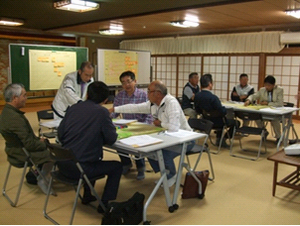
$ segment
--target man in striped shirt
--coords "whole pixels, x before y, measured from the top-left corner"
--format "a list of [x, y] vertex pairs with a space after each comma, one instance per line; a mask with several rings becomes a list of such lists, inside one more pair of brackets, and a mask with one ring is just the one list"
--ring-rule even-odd
[[[113, 106], [115, 107], [127, 104], [133, 104], [142, 103], [148, 101], [147, 93], [144, 91], [136, 87], [136, 81], [135, 74], [131, 71], [125, 71], [120, 75], [119, 79], [122, 85], [123, 90], [118, 93], [115, 98]], [[153, 117], [149, 114], [137, 114], [133, 113], [127, 114], [123, 113], [121, 118], [128, 119], [135, 119], [139, 122], [147, 123], [152, 125]], [[138, 172], [137, 179], [141, 180], [145, 178], [145, 163], [144, 159], [135, 160]], [[123, 165], [123, 175], [127, 174], [132, 166], [132, 163], [130, 158], [121, 155], [125, 154], [123, 152], [120, 156], [121, 161]], [[112, 117], [115, 118], [119, 116], [119, 113], [112, 113]]]

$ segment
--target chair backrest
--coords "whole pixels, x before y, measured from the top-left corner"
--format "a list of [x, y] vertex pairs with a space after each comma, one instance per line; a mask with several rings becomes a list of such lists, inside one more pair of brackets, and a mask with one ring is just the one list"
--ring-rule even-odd
[[181, 106], [182, 104], [182, 97], [176, 97], [176, 98], [178, 101]]
[[294, 103], [286, 102], [284, 102], [284, 107], [294, 107]]
[[66, 161], [70, 160], [75, 162], [76, 164], [77, 162], [76, 157], [70, 149], [65, 148], [58, 144], [50, 143], [48, 139], [46, 139], [45, 142], [48, 150], [49, 150], [51, 158], [55, 160], [56, 161]]
[[50, 120], [54, 119], [53, 113], [52, 109], [46, 109], [48, 110], [37, 111], [38, 121], [43, 120]]
[[239, 119], [246, 120], [262, 120], [262, 115], [259, 113], [252, 112], [240, 111], [235, 111], [235, 116], [239, 118]]
[[23, 144], [16, 134], [12, 133], [1, 132], [1, 136], [2, 135], [6, 142], [6, 146], [21, 147], [25, 146]]
[[196, 130], [200, 130], [198, 131], [203, 132], [207, 134], [210, 134], [213, 127], [213, 122], [210, 121], [205, 119], [189, 118], [188, 122], [191, 128], [195, 129]]
[[222, 114], [223, 113], [217, 110], [208, 111], [202, 110], [202, 114], [204, 118], [210, 120], [208, 119], [215, 118], [224, 118], [224, 115]]

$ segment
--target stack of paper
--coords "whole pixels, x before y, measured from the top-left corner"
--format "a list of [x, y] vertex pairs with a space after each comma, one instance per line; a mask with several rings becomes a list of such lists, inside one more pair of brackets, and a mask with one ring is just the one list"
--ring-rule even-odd
[[182, 130], [180, 129], [176, 132], [171, 132], [165, 131], [165, 134], [171, 136], [176, 137], [180, 137], [178, 138], [182, 137], [186, 137], [192, 135], [193, 135], [196, 133], [192, 131]]
[[119, 140], [119, 142], [124, 144], [129, 145], [133, 147], [141, 147], [155, 144], [163, 142], [163, 140], [149, 136], [150, 135], [142, 135], [138, 136], [131, 136], [131, 137]]
[[137, 122], [137, 120], [135, 119], [130, 120], [126, 119], [116, 119], [112, 121], [114, 122], [112, 123], [119, 125], [129, 125], [130, 123]]

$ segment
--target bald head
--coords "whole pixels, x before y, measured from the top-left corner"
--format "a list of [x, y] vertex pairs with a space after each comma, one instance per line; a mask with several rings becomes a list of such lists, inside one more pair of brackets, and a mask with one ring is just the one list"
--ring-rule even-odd
[[151, 82], [149, 86], [150, 87], [151, 87], [155, 90], [160, 92], [163, 96], [167, 95], [168, 91], [166, 86], [164, 85], [162, 81], [156, 80], [152, 82]]
[[156, 81], [151, 82], [149, 86], [148, 87], [148, 98], [150, 101], [150, 102], [155, 104], [160, 105], [161, 100], [167, 95], [168, 91], [166, 86], [160, 81], [156, 80]]

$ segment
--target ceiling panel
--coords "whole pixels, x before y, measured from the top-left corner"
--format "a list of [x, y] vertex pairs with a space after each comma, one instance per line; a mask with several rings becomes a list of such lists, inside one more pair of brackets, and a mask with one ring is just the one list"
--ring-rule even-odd
[[[224, 33], [269, 30], [283, 30], [300, 31], [300, 21], [285, 14], [284, 11], [291, 8], [300, 7], [300, 3], [290, 0], [251, 0], [253, 1], [242, 0], [165, 0], [93, 0], [102, 4], [99, 10], [83, 13], [76, 13], [53, 9], [53, 0], [0, 0], [0, 17], [11, 17], [25, 20], [25, 25], [17, 28], [10, 28], [0, 27], [0, 31], [45, 34], [53, 34], [57, 35], [66, 34], [76, 36], [85, 36], [102, 37], [98, 34], [99, 29], [105, 29], [109, 28], [110, 24], [115, 23], [123, 25], [125, 34], [121, 36], [116, 36], [111, 38], [127, 39], [170, 36]], [[199, 17], [200, 23], [200, 27], [187, 29], [174, 27], [169, 24], [170, 21], [178, 20], [182, 20], [188, 13]]]

